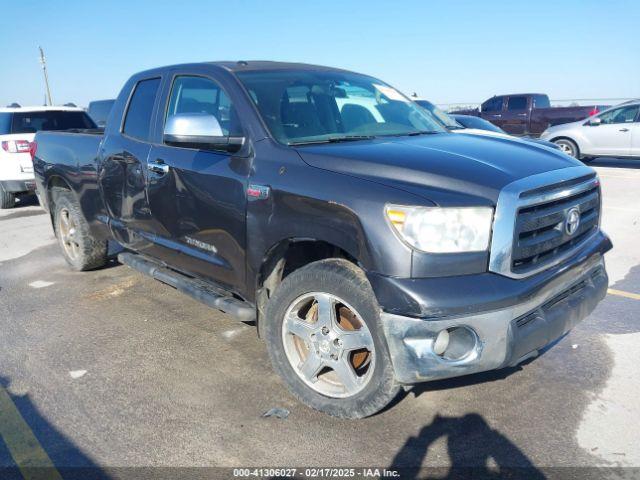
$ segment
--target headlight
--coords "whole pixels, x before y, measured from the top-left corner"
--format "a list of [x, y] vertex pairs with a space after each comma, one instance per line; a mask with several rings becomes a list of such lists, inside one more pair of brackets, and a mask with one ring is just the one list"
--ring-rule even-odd
[[434, 253], [450, 253], [484, 251], [488, 249], [492, 222], [493, 209], [486, 207], [465, 207], [453, 208], [431, 207], [412, 207], [392, 205], [387, 205], [385, 211], [386, 215], [392, 226], [403, 240], [415, 249], [425, 252]]

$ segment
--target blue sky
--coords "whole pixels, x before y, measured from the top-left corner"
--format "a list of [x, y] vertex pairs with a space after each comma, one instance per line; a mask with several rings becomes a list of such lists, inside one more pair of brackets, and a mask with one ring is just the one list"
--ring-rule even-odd
[[38, 60], [38, 44], [45, 48], [54, 103], [73, 102], [85, 106], [91, 99], [113, 98], [131, 73], [155, 66], [205, 60], [267, 59], [324, 64], [346, 68], [379, 77], [408, 94], [415, 92], [438, 103], [479, 102], [494, 94], [531, 91], [547, 92], [552, 98], [595, 98], [640, 97], [640, 0], [471, 1], [463, 0], [433, 2], [429, 1], [241, 1], [146, 1], [4, 0], [0, 27], [0, 103], [42, 104], [44, 96], [42, 74]]

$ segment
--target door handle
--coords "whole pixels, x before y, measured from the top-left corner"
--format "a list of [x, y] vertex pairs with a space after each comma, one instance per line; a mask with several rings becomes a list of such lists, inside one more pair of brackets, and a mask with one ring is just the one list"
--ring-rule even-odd
[[501, 118], [501, 114], [495, 114], [491, 116], [494, 118]]
[[630, 130], [627, 128], [623, 128], [618, 131], [622, 132], [627, 132]]
[[519, 117], [525, 117], [528, 115], [525, 113], [521, 113], [523, 114], [518, 114]]
[[165, 163], [161, 160], [157, 160], [153, 162], [148, 162], [147, 166], [148, 170], [154, 173], [161, 174], [166, 174], [168, 173], [170, 168], [168, 164]]

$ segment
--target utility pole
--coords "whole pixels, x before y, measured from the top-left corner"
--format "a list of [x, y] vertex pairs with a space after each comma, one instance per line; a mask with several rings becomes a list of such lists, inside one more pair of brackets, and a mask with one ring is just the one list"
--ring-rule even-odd
[[45, 82], [48, 101], [49, 105], [53, 105], [49, 85], [46, 65], [46, 61], [42, 47], [39, 46], [40, 56], [40, 62], [42, 66], [44, 77]]

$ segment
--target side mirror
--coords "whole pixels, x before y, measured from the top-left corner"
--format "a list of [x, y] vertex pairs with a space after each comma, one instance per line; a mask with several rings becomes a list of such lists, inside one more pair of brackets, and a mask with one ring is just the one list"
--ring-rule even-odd
[[165, 125], [163, 138], [165, 143], [169, 145], [190, 148], [213, 150], [220, 150], [232, 153], [239, 151], [244, 143], [245, 137], [241, 137], [225, 135], [216, 117], [210, 114], [204, 113], [181, 113], [169, 116]]
[[602, 124], [602, 122], [601, 118], [597, 117], [593, 117], [595, 118], [590, 119], [588, 123], [591, 126], [598, 126]]

